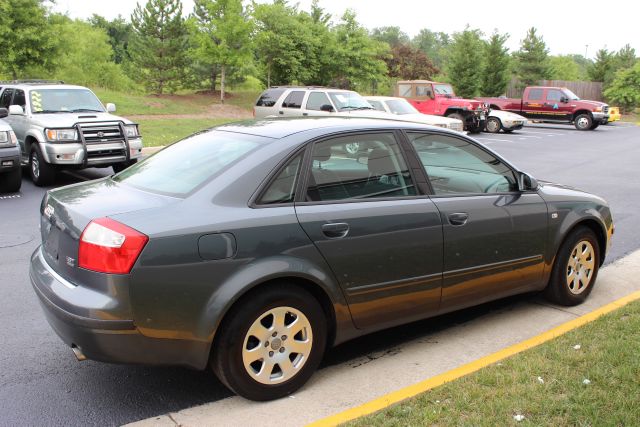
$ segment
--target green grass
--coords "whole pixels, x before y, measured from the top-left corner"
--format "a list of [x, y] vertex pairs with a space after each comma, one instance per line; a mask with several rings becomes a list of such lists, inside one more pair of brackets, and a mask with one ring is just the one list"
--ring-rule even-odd
[[163, 146], [177, 141], [195, 132], [232, 121], [234, 119], [175, 119], [159, 118], [157, 119], [145, 119], [137, 120], [140, 126], [140, 131], [143, 138], [144, 146]]
[[[499, 426], [507, 425], [530, 426], [640, 426], [640, 302], [635, 302], [554, 340], [483, 369], [475, 373], [429, 391], [409, 400], [372, 415], [350, 422], [349, 426]], [[514, 415], [523, 415], [525, 419], [519, 422], [514, 420]], [[587, 378], [590, 384], [582, 383]], [[582, 347], [573, 349], [578, 344]]]

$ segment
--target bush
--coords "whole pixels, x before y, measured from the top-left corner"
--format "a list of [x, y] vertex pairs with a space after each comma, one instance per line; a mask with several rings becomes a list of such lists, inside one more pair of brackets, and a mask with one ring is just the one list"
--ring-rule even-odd
[[640, 105], [640, 61], [631, 68], [620, 70], [615, 74], [615, 77], [609, 88], [604, 91], [605, 97], [610, 104], [619, 106], [625, 112], [630, 112]]

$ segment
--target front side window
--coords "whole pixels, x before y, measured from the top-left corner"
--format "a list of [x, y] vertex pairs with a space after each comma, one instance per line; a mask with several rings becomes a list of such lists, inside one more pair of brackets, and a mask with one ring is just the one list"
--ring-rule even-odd
[[421, 86], [416, 86], [416, 96], [419, 97], [427, 97], [431, 98], [433, 96], [432, 89], [431, 85], [419, 85]]
[[[311, 172], [309, 176], [306, 201], [336, 201], [350, 199], [365, 199], [412, 196], [417, 193], [395, 137], [391, 133], [351, 135], [316, 143], [313, 148]], [[355, 147], [358, 152], [355, 156], [349, 153]]]
[[306, 109], [311, 110], [315, 110], [320, 111], [325, 104], [331, 106], [331, 102], [329, 100], [328, 96], [323, 92], [311, 92], [308, 97], [306, 107]]
[[151, 192], [183, 197], [238, 161], [244, 156], [271, 140], [270, 138], [222, 131], [210, 130], [193, 135], [169, 146], [146, 160], [133, 166], [114, 176], [112, 180]]
[[428, 174], [435, 195], [494, 193], [517, 191], [517, 183], [515, 175], [511, 169], [494, 156], [465, 140], [449, 136], [433, 134], [410, 133], [408, 136]]
[[72, 89], [63, 88], [59, 89], [34, 89], [29, 92], [32, 113], [37, 114], [78, 112], [104, 112], [105, 110], [98, 98], [89, 89]]
[[299, 169], [302, 161], [302, 153], [293, 159], [285, 165], [275, 178], [269, 185], [260, 198], [257, 204], [273, 204], [292, 203], [295, 198], [295, 191]]
[[16, 105], [21, 106], [25, 111], [26, 107], [26, 100], [24, 91], [22, 90], [17, 89], [15, 92], [14, 99], [13, 97], [12, 105]]
[[282, 107], [287, 108], [300, 109], [301, 107], [305, 92], [303, 91], [293, 91], [284, 99]]
[[6, 108], [8, 109], [11, 104], [11, 100], [13, 95], [14, 90], [10, 88], [8, 88], [3, 92], [1, 97], [0, 98], [0, 108]]
[[548, 100], [546, 101], [558, 102], [560, 101], [563, 95], [561, 91], [552, 89], [548, 90], [546, 99]]

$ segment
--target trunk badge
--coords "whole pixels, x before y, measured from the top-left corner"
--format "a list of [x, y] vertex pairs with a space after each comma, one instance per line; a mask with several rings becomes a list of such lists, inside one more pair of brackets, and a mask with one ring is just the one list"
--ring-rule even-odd
[[46, 208], [44, 209], [44, 213], [47, 218], [51, 218], [55, 212], [53, 207], [51, 205], [47, 204]]

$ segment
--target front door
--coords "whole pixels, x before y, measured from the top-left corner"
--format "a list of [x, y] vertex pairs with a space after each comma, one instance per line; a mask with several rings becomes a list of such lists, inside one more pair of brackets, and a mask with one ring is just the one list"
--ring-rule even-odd
[[[345, 294], [357, 327], [363, 329], [387, 326], [425, 317], [436, 312], [439, 308], [442, 276], [442, 226], [437, 208], [428, 197], [419, 196], [394, 134], [387, 132], [337, 137], [315, 144], [306, 186], [306, 201], [296, 203], [296, 213], [301, 226], [327, 261]], [[361, 148], [361, 155], [357, 158], [347, 155], [343, 147], [356, 142]]]
[[544, 106], [545, 108], [545, 119], [550, 120], [554, 120], [571, 121], [572, 117], [572, 108], [568, 102], [561, 102], [565, 99], [567, 99], [563, 92], [559, 89], [549, 88], [551, 89], [546, 89]]
[[410, 133], [409, 138], [417, 152], [426, 170], [433, 189], [432, 199], [440, 212], [443, 224], [444, 246], [444, 270], [442, 300], [443, 309], [448, 310], [476, 304], [538, 286], [542, 281], [547, 223], [547, 205], [536, 192], [518, 192], [516, 176], [513, 170], [493, 155], [463, 138], [434, 134]]

